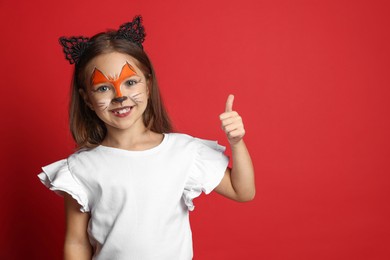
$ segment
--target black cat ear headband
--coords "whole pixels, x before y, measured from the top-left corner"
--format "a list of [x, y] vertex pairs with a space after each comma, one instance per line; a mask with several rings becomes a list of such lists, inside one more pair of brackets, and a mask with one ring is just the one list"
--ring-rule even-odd
[[[76, 37], [60, 37], [59, 41], [63, 48], [65, 54], [65, 58], [72, 64], [77, 64], [80, 60], [81, 57], [88, 47], [90, 46], [91, 42], [90, 38], [82, 36]], [[119, 28], [116, 32], [115, 39], [124, 39], [134, 43], [142, 49], [143, 49], [142, 43], [144, 42], [145, 36], [145, 30], [142, 24], [142, 16], [137, 16], [133, 18], [132, 22], [129, 22], [122, 25]]]

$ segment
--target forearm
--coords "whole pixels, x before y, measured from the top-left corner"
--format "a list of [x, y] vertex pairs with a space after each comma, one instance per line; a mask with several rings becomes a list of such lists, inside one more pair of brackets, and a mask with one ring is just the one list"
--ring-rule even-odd
[[74, 243], [65, 241], [64, 248], [64, 260], [91, 260], [92, 258], [92, 250], [91, 246], [89, 242], [85, 243]]
[[233, 104], [234, 96], [230, 94], [226, 103], [225, 112], [220, 115], [221, 124], [222, 128], [226, 134], [231, 147], [233, 163], [231, 170], [227, 169], [223, 178], [220, 183], [216, 188], [216, 192], [226, 197], [234, 200], [243, 202], [252, 200], [255, 195], [254, 171], [250, 155], [243, 140], [245, 133], [243, 122], [241, 116], [235, 111], [233, 111]]
[[87, 227], [89, 222], [90, 216], [88, 213], [83, 213], [79, 211], [80, 206], [77, 201], [73, 199], [70, 195], [64, 194], [66, 218], [66, 230], [64, 246], [64, 260], [91, 260], [93, 251], [89, 239], [87, 231]]
[[233, 162], [232, 163], [231, 175], [230, 177], [232, 186], [236, 194], [236, 200], [241, 201], [248, 201], [253, 199], [255, 195], [255, 190], [254, 171], [250, 155], [244, 142], [242, 138], [238, 143], [231, 145], [232, 157]]

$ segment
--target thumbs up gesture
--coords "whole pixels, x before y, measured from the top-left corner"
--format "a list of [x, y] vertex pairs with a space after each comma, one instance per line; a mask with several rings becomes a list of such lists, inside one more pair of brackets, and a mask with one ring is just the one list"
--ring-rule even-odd
[[238, 143], [242, 139], [245, 134], [245, 131], [242, 119], [240, 115], [235, 111], [233, 111], [233, 107], [234, 97], [233, 95], [229, 95], [226, 102], [225, 112], [223, 113], [219, 116], [222, 124], [222, 128], [226, 134], [230, 145], [234, 145]]

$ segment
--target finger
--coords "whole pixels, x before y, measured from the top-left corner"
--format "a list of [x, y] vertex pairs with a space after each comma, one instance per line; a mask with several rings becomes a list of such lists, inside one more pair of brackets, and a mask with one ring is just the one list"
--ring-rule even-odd
[[225, 132], [230, 132], [234, 130], [241, 129], [245, 128], [244, 127], [243, 124], [239, 123], [240, 122], [236, 123], [235, 121], [235, 123], [224, 125], [222, 125], [223, 128]]
[[229, 138], [240, 138], [244, 137], [245, 133], [245, 129], [243, 128], [239, 129], [236, 129], [229, 132], [227, 134]]
[[231, 95], [231, 93], [228, 97], [226, 104], [225, 111], [225, 112], [229, 112], [233, 111], [233, 107], [234, 95]]
[[221, 119], [221, 124], [224, 126], [233, 125], [231, 124], [238, 125], [243, 125], [242, 119], [238, 114], [238, 116], [226, 118], [222, 120]]
[[219, 117], [221, 121], [222, 120], [229, 118], [238, 116], [238, 113], [235, 111], [231, 111], [233, 112], [225, 112], [221, 114], [220, 115]]

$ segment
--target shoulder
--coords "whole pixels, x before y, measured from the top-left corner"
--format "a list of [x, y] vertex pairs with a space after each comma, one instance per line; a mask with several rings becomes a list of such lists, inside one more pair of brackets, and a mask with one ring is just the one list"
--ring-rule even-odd
[[171, 145], [189, 147], [196, 149], [202, 149], [203, 147], [207, 147], [215, 150], [224, 152], [226, 147], [219, 145], [217, 141], [198, 138], [187, 134], [177, 133], [169, 133], [171, 134], [166, 134], [169, 140], [168, 140]]
[[162, 142], [164, 143], [162, 151], [164, 152], [160, 154], [166, 154], [170, 157], [174, 155], [175, 155], [175, 159], [177, 156], [181, 157], [185, 156], [190, 157], [198, 148], [198, 144], [196, 138], [193, 137], [189, 135], [180, 133], [167, 133], [169, 134], [164, 134], [164, 139], [166, 139]]
[[172, 141], [185, 142], [192, 142], [192, 141], [197, 138], [191, 136], [187, 134], [179, 133], [169, 133], [164, 135], [167, 137]]
[[165, 134], [165, 137], [168, 139], [167, 142], [168, 143], [170, 147], [181, 148], [186, 147], [190, 147], [197, 146], [198, 144], [198, 138], [196, 138], [187, 134], [177, 133], [168, 133], [170, 134]]
[[76, 164], [77, 166], [84, 165], [82, 166], [95, 165], [100, 163], [104, 158], [105, 157], [100, 150], [98, 146], [94, 148], [88, 149], [84, 149], [77, 151], [69, 156], [68, 159], [69, 168], [73, 168]]
[[88, 148], [79, 149], [81, 150], [76, 151], [67, 158], [69, 159], [73, 159], [87, 157], [92, 156], [96, 156], [98, 148], [99, 147], [94, 147], [96, 148], [92, 148], [86, 149]]

